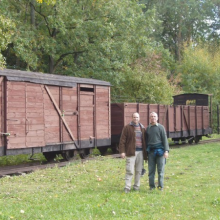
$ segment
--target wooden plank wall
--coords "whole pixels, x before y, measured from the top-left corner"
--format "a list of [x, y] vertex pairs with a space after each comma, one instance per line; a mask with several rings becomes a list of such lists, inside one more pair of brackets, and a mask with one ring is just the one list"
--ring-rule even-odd
[[83, 140], [89, 140], [90, 136], [93, 137], [95, 136], [94, 131], [94, 92], [80, 91], [80, 100], [79, 107], [80, 111], [79, 115], [80, 119], [79, 118], [80, 124], [80, 139]]
[[[61, 94], [62, 100], [61, 108], [61, 112], [63, 112], [65, 119], [71, 130], [73, 135], [75, 138], [76, 140], [78, 137], [78, 131], [77, 133], [78, 124], [77, 119], [78, 115], [77, 102], [78, 101], [77, 96], [77, 87], [73, 88], [64, 88], [63, 86]], [[67, 142], [72, 141], [72, 140], [64, 125], [62, 125], [62, 132], [63, 138], [62, 136], [61, 141]]]
[[42, 89], [40, 85], [36, 84], [20, 82], [7, 82], [7, 132], [12, 133], [8, 138], [8, 144], [7, 148], [10, 149], [30, 147], [41, 146], [45, 146], [44, 133], [44, 117], [43, 100]]
[[[210, 127], [209, 125], [210, 123], [210, 119], [209, 108], [205, 106], [203, 108], [202, 106], [201, 112], [202, 112], [201, 114], [200, 121], [204, 120], [203, 121], [203, 123], [201, 122], [201, 128], [206, 129]], [[203, 124], [203, 128], [202, 125], [202, 123]]]
[[[5, 132], [4, 127], [4, 80], [3, 82], [4, 78], [2, 77], [0, 77], [0, 132], [3, 133]], [[0, 147], [3, 147], [4, 145], [4, 137], [1, 133], [0, 135]]]
[[25, 83], [21, 82], [7, 82], [7, 96], [6, 94], [7, 100], [7, 126], [6, 130], [11, 134], [8, 138], [8, 144], [7, 148], [9, 149], [20, 148], [24, 148], [26, 145], [26, 114], [25, 108], [26, 104], [26, 87]]
[[172, 108], [175, 108], [175, 116], [174, 114], [175, 120], [175, 131], [177, 132], [181, 132], [182, 130], [182, 125], [181, 120], [182, 122], [181, 117], [182, 119], [182, 113], [181, 106], [172, 106]]
[[110, 138], [111, 134], [110, 121], [110, 106], [109, 87], [101, 86], [96, 86], [96, 125], [97, 139], [101, 139]]
[[45, 125], [44, 110], [44, 103], [42, 86], [38, 84], [28, 83], [26, 83], [26, 147], [30, 147], [43, 146], [45, 145], [45, 136], [44, 138], [45, 132], [45, 128], [44, 123]]
[[[51, 99], [45, 89], [44, 87], [44, 111], [45, 129], [45, 143], [48, 144], [60, 143], [60, 118], [58, 113]], [[59, 87], [55, 86], [48, 86], [49, 90], [56, 102], [57, 103], [59, 103]]]
[[122, 103], [112, 103], [111, 106], [111, 135], [119, 135], [121, 133], [122, 129], [124, 126], [124, 104]]
[[[7, 86], [7, 132], [12, 133], [8, 138], [8, 149], [12, 149], [36, 147], [40, 147], [52, 144], [58, 144], [64, 142], [70, 142], [79, 138], [82, 140], [90, 141], [90, 137], [100, 139], [109, 139], [111, 134], [110, 127], [110, 93], [110, 88], [105, 86], [81, 85], [87, 88], [91, 88], [91, 90], [86, 91], [77, 91], [81, 86], [72, 88], [53, 86], [46, 86], [41, 84], [24, 82], [8, 81]], [[64, 126], [63, 118], [68, 126], [68, 128]], [[70, 132], [71, 132], [74, 138], [70, 137]], [[0, 90], [0, 95], [2, 94], [2, 90]], [[0, 125], [2, 126], [2, 121], [0, 121]], [[80, 130], [80, 134], [78, 134], [79, 128]]]

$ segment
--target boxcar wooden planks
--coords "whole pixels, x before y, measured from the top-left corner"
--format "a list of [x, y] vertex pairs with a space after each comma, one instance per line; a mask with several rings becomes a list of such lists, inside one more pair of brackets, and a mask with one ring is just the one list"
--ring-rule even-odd
[[106, 87], [102, 86], [96, 86], [96, 128], [97, 138], [99, 139], [103, 139], [107, 137], [110, 139], [111, 137], [111, 130], [110, 111], [110, 96], [109, 91]]
[[43, 146], [45, 145], [44, 136], [44, 126], [43, 104], [43, 100], [41, 87], [39, 85], [21, 82], [7, 82], [7, 130], [9, 130], [11, 134], [10, 138], [8, 138], [8, 149], [19, 148], [24, 147]]
[[95, 125], [94, 121], [95, 117], [95, 111], [94, 107], [95, 103], [95, 94], [94, 87], [92, 86], [89, 87], [85, 85], [80, 85], [79, 90], [79, 107], [80, 115], [79, 119], [80, 135], [80, 140], [85, 141], [87, 142], [81, 142], [81, 145], [90, 144], [90, 140], [89, 142], [90, 137], [95, 137]]
[[46, 127], [42, 126], [45, 122], [44, 113], [44, 102], [41, 85], [37, 84], [30, 83], [26, 83], [26, 147], [30, 147], [43, 146], [45, 145], [45, 128]]
[[[0, 110], [1, 108], [0, 115], [0, 132], [3, 133], [4, 131], [4, 103], [3, 105], [4, 101], [3, 99], [4, 97], [4, 93], [3, 95], [4, 87], [3, 88], [4, 84], [3, 83], [4, 77], [1, 76], [0, 79]], [[5, 153], [3, 151], [4, 141], [4, 137], [1, 133], [0, 135], [0, 154], [1, 154]]]
[[[10, 136], [7, 143], [8, 144], [7, 149], [14, 148], [21, 148], [25, 146], [26, 146], [26, 108], [26, 87], [25, 83], [21, 82], [7, 82], [7, 87], [6, 85], [7, 91], [6, 90], [7, 98], [7, 116], [6, 121], [7, 125], [6, 130], [10, 132]], [[22, 114], [17, 114], [17, 112], [20, 113], [24, 113]]]
[[[45, 88], [44, 89], [44, 108], [45, 114], [44, 112], [45, 118], [45, 140], [47, 144], [57, 143], [61, 142], [60, 139], [60, 118], [58, 113], [55, 107], [54, 108], [54, 104]], [[56, 103], [59, 103], [59, 87], [55, 86], [48, 86], [48, 90], [49, 90], [52, 96]]]
[[[61, 93], [62, 101], [60, 101], [61, 105], [61, 110], [63, 114], [63, 117], [65, 117], [66, 121], [68, 124], [75, 138], [78, 139], [78, 124], [77, 119], [78, 115], [77, 108], [77, 100], [78, 102], [77, 95], [77, 89], [76, 87], [74, 88], [62, 88]], [[72, 140], [66, 129], [64, 125], [62, 127], [62, 138], [61, 140], [65, 142], [72, 141]]]

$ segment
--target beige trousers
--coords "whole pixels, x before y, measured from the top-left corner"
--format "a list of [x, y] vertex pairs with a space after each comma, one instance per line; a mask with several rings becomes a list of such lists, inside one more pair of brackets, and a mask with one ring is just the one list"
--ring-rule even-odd
[[131, 187], [131, 184], [134, 173], [135, 173], [134, 184], [133, 188], [137, 190], [138, 190], [140, 186], [140, 182], [141, 174], [143, 163], [143, 155], [142, 151], [137, 151], [136, 150], [135, 155], [136, 156], [126, 157], [126, 167], [125, 184], [125, 188], [129, 189], [130, 191]]

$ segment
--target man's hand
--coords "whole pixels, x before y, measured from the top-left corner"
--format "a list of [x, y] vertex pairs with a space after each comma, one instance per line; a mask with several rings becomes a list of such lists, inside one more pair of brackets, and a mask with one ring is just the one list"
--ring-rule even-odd
[[164, 156], [164, 158], [168, 158], [169, 154], [168, 151], [165, 151]]
[[124, 159], [126, 155], [124, 154], [126, 153], [121, 153], [121, 158], [123, 158]]

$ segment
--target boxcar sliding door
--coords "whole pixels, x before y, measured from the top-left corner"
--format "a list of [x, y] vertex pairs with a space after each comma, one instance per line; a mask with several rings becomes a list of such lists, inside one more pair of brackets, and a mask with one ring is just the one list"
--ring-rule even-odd
[[95, 97], [94, 86], [92, 85], [79, 85], [78, 89], [79, 93], [78, 107], [79, 109], [79, 133], [80, 147], [82, 148], [95, 147], [95, 140], [94, 142], [95, 137], [94, 118], [94, 109]]
[[7, 92], [7, 96], [6, 119], [6, 131], [11, 134], [7, 138], [7, 149], [23, 148], [43, 146], [45, 145], [44, 134], [43, 98], [41, 85], [32, 83], [19, 82], [13, 81], [7, 81], [6, 92]]

